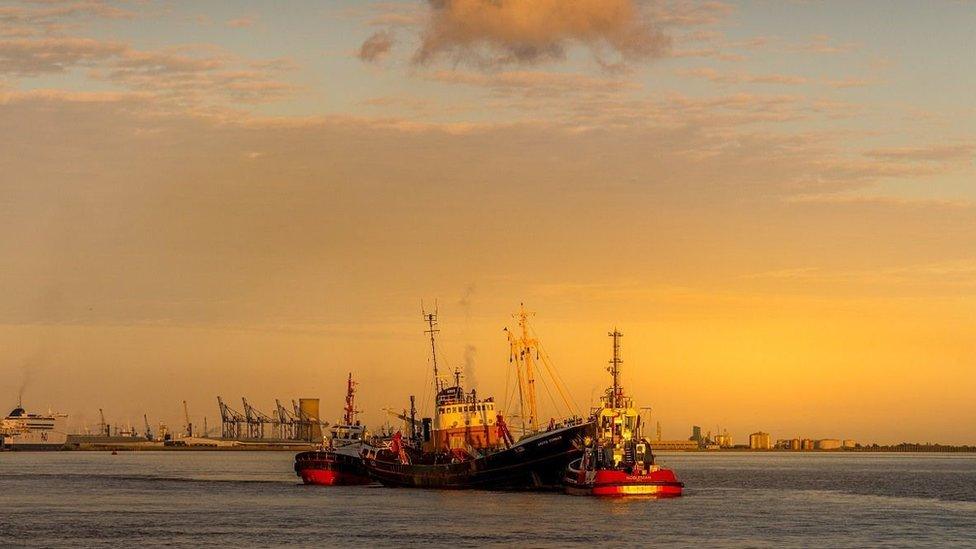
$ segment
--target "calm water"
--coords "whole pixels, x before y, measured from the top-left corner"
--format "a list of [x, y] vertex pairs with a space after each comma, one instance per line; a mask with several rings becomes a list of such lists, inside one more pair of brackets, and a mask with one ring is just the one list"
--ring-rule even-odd
[[141, 544], [271, 546], [401, 546], [405, 545], [642, 546], [656, 545], [735, 546], [969, 546], [976, 547], [976, 456], [913, 454], [663, 454], [658, 460], [674, 468], [686, 483], [686, 497], [672, 500], [607, 501], [553, 494], [418, 491], [377, 487], [341, 488], [307, 487], [297, 483], [289, 453], [131, 452], [114, 456], [103, 452], [0, 453], [0, 546], [35, 545], [108, 546]]

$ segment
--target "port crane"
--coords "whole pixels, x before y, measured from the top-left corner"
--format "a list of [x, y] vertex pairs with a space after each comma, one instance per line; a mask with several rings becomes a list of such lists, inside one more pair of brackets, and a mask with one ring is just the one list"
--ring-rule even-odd
[[247, 426], [249, 438], [264, 438], [264, 427], [265, 423], [274, 423], [271, 417], [258, 410], [248, 403], [246, 399], [242, 397], [245, 419]]
[[102, 408], [99, 408], [100, 419], [99, 428], [102, 435], [106, 436], [110, 436], [109, 429], [109, 425], [106, 423], [104, 413]]
[[149, 425], [147, 414], [144, 414], [145, 437], [148, 440], [153, 440], [152, 431], [151, 433], [150, 427], [150, 423]]
[[193, 436], [192, 433], [192, 424], [188, 412], [188, 408], [187, 403], [184, 399], [182, 402], [184, 414], [184, 436], [189, 438]]
[[295, 416], [288, 411], [281, 403], [279, 399], [275, 399], [276, 409], [275, 414], [277, 422], [276, 426], [278, 430], [277, 437], [284, 439], [291, 439], [295, 437]]
[[247, 422], [244, 415], [231, 408], [218, 396], [217, 398], [222, 420], [222, 437], [234, 439], [241, 438], [242, 434], [241, 426]]
[[390, 416], [396, 418], [404, 422], [404, 426], [406, 426], [411, 435], [411, 438], [416, 438], [418, 433], [422, 432], [422, 422], [416, 419], [415, 414], [413, 418], [404, 409], [401, 413], [388, 407], [382, 409]]
[[303, 411], [295, 400], [291, 401], [292, 411], [278, 399], [275, 400], [275, 408], [271, 415], [262, 412], [253, 406], [247, 399], [242, 397], [243, 413], [229, 407], [219, 395], [217, 399], [221, 417], [221, 437], [231, 439], [240, 439], [244, 438], [255, 439], [276, 438], [288, 440], [311, 440], [316, 432], [312, 426], [326, 427], [330, 425]]

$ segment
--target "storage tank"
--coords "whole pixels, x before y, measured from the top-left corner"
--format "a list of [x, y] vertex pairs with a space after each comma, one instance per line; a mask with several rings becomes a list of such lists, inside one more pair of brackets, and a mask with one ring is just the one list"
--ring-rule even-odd
[[803, 439], [801, 443], [801, 449], [804, 450], [813, 450], [814, 448], [814, 441], [811, 439]]
[[790, 445], [790, 449], [793, 450], [800, 450], [801, 448], [801, 441], [799, 438], [795, 438], [791, 440]]
[[841, 445], [840, 440], [836, 439], [822, 439], [817, 442], [817, 449], [822, 450], [836, 450], [840, 449]]
[[844, 449], [854, 449], [856, 446], [856, 441], [852, 439], [845, 439], [842, 445]]
[[308, 418], [310, 422], [309, 429], [309, 440], [315, 442], [321, 442], [323, 438], [319, 413], [319, 399], [307, 398], [299, 398], [299, 407], [304, 417]]
[[750, 449], [767, 450], [772, 448], [771, 436], [768, 433], [760, 432], [750, 434]]

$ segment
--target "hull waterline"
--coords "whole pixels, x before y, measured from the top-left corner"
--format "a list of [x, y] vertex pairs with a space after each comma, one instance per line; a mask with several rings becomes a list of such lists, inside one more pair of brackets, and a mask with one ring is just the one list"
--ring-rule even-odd
[[591, 424], [581, 424], [544, 433], [522, 440], [511, 447], [485, 456], [457, 463], [429, 464], [406, 464], [390, 459], [367, 458], [366, 464], [370, 477], [386, 486], [434, 489], [532, 490], [560, 490], [562, 472], [569, 463], [580, 456], [582, 449], [582, 438], [593, 429]]
[[563, 480], [566, 493], [573, 495], [580, 495], [606, 497], [616, 497], [639, 496], [659, 498], [677, 497], [682, 495], [684, 484], [678, 480], [672, 471], [668, 469], [660, 469], [644, 474], [629, 474], [625, 471], [615, 470], [599, 470], [587, 472], [581, 472], [578, 468], [569, 467]]
[[296, 456], [295, 467], [296, 474], [301, 478], [304, 484], [330, 486], [343, 486], [371, 484], [371, 480], [360, 457], [336, 452], [320, 450], [300, 453]]

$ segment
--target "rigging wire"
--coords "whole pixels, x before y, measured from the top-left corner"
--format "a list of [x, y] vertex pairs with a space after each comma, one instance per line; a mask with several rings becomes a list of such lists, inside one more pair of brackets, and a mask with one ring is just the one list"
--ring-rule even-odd
[[[542, 382], [542, 384], [552, 404], [554, 412], [558, 416], [560, 412], [559, 407], [552, 393], [546, 380], [545, 376], [540, 376], [539, 378]], [[562, 417], [558, 419], [563, 419]], [[568, 411], [571, 412], [571, 410]]]
[[568, 394], [568, 390], [557, 369], [552, 365], [548, 354], [534, 330], [532, 330], [534, 339], [536, 339], [542, 362], [549, 374], [553, 379], [557, 390], [567, 407], [570, 413], [574, 413], [577, 415], [582, 415], [578, 406], [574, 400]]

